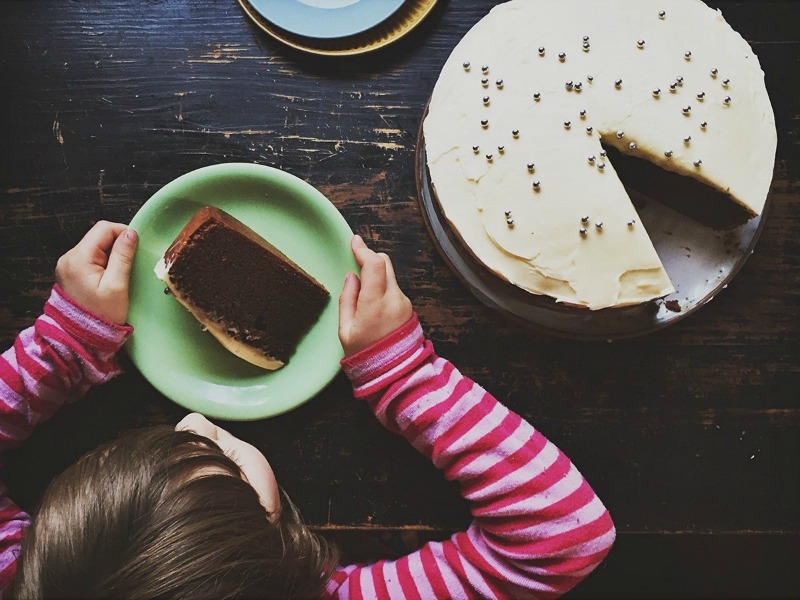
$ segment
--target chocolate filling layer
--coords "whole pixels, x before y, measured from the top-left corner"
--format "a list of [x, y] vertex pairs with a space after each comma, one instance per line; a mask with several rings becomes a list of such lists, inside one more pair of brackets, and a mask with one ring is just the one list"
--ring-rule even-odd
[[720, 230], [730, 229], [745, 223], [754, 216], [750, 211], [734, 201], [730, 196], [692, 178], [668, 171], [652, 163], [623, 153], [604, 143], [610, 161], [626, 188], [632, 189], [651, 199], [659, 202], [713, 229]]

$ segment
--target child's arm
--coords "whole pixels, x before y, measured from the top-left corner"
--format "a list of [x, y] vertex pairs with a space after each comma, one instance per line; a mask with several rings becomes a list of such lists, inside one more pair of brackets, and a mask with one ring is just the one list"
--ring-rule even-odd
[[[475, 518], [470, 528], [445, 542], [427, 544], [421, 550], [398, 560], [360, 567], [346, 566], [335, 574], [328, 589], [331, 595], [353, 598], [505, 598], [558, 596], [570, 589], [599, 564], [612, 545], [616, 533], [607, 511], [569, 459], [519, 416], [508, 410], [475, 383], [460, 374], [450, 362], [435, 356], [431, 343], [425, 340], [416, 317], [386, 306], [403, 306], [388, 260], [369, 251], [359, 239], [353, 243], [355, 256], [362, 267], [362, 283], [347, 281], [341, 300], [342, 341], [347, 356], [342, 363], [353, 384], [356, 397], [366, 399], [381, 422], [392, 431], [402, 434], [452, 480], [457, 480]], [[384, 337], [370, 339], [367, 327], [357, 334], [362, 317]], [[387, 265], [383, 276], [377, 258]]]
[[[127, 313], [130, 270], [137, 240], [134, 232], [119, 224], [100, 222], [91, 229], [79, 243], [59, 260], [56, 269], [56, 283], [44, 308], [44, 312], [31, 327], [20, 333], [13, 346], [0, 356], [0, 449], [17, 446], [27, 438], [37, 423], [49, 417], [65, 402], [80, 397], [92, 385], [113, 377], [119, 369], [114, 357], [133, 329], [124, 325]], [[0, 592], [14, 575], [19, 543], [29, 518], [7, 496], [0, 482]]]
[[120, 224], [99, 221], [76, 246], [59, 259], [55, 273], [57, 282], [44, 308], [44, 312], [31, 327], [19, 334], [12, 348], [3, 353], [0, 363], [0, 448], [17, 445], [27, 437], [37, 422], [50, 416], [63, 402], [83, 395], [91, 385], [107, 380], [118, 371], [114, 356], [133, 329], [124, 325], [127, 313], [130, 271], [136, 244], [136, 233]]

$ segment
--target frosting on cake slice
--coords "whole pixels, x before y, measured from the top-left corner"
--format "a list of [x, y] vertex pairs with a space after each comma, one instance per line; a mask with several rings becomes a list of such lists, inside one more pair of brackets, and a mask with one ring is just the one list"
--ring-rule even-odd
[[761, 213], [772, 181], [776, 143], [774, 118], [758, 60], [746, 42], [714, 11], [698, 0], [603, 0], [515, 0], [498, 6], [468, 32], [448, 58], [434, 89], [423, 129], [430, 178], [443, 213], [470, 252], [490, 270], [520, 288], [564, 302], [596, 309], [643, 303], [672, 293], [672, 286], [604, 146], [697, 181], [716, 190], [740, 222]]
[[326, 289], [265, 239], [226, 212], [213, 207], [204, 207], [192, 217], [156, 265], [155, 272], [175, 298], [229, 351], [252, 364], [272, 370], [282, 367], [294, 353], [298, 344], [318, 319], [331, 296]]

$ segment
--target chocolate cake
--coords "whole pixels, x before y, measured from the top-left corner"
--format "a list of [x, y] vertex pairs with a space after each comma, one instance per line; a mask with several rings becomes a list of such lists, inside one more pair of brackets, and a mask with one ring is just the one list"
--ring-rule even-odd
[[330, 294], [324, 287], [276, 248], [248, 227], [224, 211], [213, 207], [204, 207], [193, 216], [167, 250], [155, 269], [156, 273], [167, 285], [169, 292], [191, 312], [225, 348], [246, 361], [269, 370], [278, 369], [288, 362], [302, 339], [316, 322], [328, 302]]

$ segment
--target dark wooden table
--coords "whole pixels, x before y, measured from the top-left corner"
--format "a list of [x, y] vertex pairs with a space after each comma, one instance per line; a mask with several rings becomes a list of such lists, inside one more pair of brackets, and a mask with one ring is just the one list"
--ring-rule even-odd
[[[757, 250], [728, 288], [700, 312], [654, 335], [610, 344], [560, 340], [528, 331], [484, 307], [463, 287], [436, 252], [418, 209], [414, 172], [415, 145], [423, 109], [445, 59], [462, 35], [496, 3], [491, 0], [442, 1], [422, 26], [392, 47], [358, 59], [321, 59], [295, 52], [268, 37], [245, 16], [235, 0], [49, 0], [0, 3], [3, 24], [0, 57], [0, 334], [4, 349], [37, 316], [51, 286], [54, 263], [99, 218], [127, 222], [156, 190], [182, 173], [213, 163], [240, 161], [275, 166], [307, 180], [329, 197], [357, 233], [394, 258], [400, 284], [410, 297], [438, 351], [537, 426], [573, 459], [611, 510], [619, 531], [618, 544], [603, 567], [573, 592], [573, 596], [704, 595], [792, 595], [800, 592], [797, 562], [800, 552], [800, 204], [800, 41], [800, 2], [710, 1], [751, 44], [761, 60], [777, 118], [779, 145], [774, 197]], [[270, 421], [230, 424], [232, 432], [258, 445], [272, 461], [279, 479], [312, 525], [337, 538], [351, 556], [387, 556], [465, 526], [470, 517], [456, 490], [403, 441], [384, 431], [361, 404], [353, 400], [343, 375], [299, 410]], [[85, 450], [127, 428], [150, 423], [175, 423], [185, 412], [154, 390], [128, 362], [126, 374], [58, 414], [20, 451], [9, 454], [4, 474], [15, 498], [30, 508], [48, 479]]]

